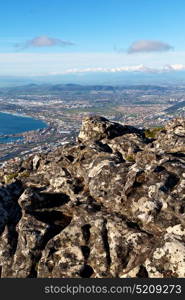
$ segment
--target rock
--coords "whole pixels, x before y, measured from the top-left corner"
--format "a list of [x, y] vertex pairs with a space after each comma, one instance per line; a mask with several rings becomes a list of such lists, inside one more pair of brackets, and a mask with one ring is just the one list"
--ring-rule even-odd
[[81, 142], [94, 141], [92, 140], [99, 141], [104, 138], [112, 139], [116, 137], [121, 136], [128, 133], [136, 133], [141, 135], [143, 134], [142, 130], [140, 130], [131, 126], [126, 125], [122, 125], [114, 122], [111, 122], [105, 118], [98, 116], [89, 116], [84, 119], [82, 125], [78, 138], [78, 141]]
[[148, 273], [150, 277], [158, 278], [165, 277], [178, 277], [185, 278], [185, 248], [184, 243], [180, 240], [185, 238], [185, 231], [181, 224], [179, 224], [172, 227], [167, 228], [167, 232], [164, 236], [164, 240], [159, 247], [157, 247], [153, 253], [153, 256], [149, 259], [148, 257], [144, 264]]
[[92, 116], [84, 119], [77, 143], [58, 147], [53, 153], [32, 155], [27, 158], [20, 159], [14, 164], [7, 162], [6, 167], [0, 169], [0, 261], [1, 277], [37, 278], [35, 277], [87, 278], [92, 277], [97, 278], [118, 277], [122, 278], [141, 277], [185, 277], [184, 269], [185, 253], [185, 197], [185, 120], [180, 118], [170, 121], [164, 128], [147, 130], [138, 129], [131, 126], [118, 124], [97, 116]]
[[37, 155], [35, 155], [33, 159], [33, 170], [36, 170], [38, 168], [40, 160], [40, 157]]

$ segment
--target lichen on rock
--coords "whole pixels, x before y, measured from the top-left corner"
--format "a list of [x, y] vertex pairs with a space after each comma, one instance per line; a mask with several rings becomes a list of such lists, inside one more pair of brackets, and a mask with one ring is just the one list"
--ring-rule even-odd
[[46, 277], [50, 278], [61, 277], [88, 278], [119, 277], [123, 278], [140, 277], [185, 277], [185, 218], [185, 120], [180, 118], [171, 121], [159, 130], [155, 130], [155, 135], [150, 136], [151, 130], [139, 129], [131, 126], [119, 124], [98, 116], [85, 117], [76, 143], [59, 147], [54, 151], [47, 154], [37, 154], [19, 160], [13, 164], [7, 162], [0, 172], [0, 261], [1, 277], [37, 278]]

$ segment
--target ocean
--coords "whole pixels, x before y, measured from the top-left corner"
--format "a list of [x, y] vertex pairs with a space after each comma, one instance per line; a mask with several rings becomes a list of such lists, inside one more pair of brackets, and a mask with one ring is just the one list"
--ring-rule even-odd
[[30, 117], [25, 117], [17, 115], [13, 115], [8, 113], [1, 113], [0, 111], [0, 143], [4, 143], [12, 141], [16, 139], [20, 139], [21, 138], [11, 137], [3, 137], [3, 135], [16, 134], [32, 130], [42, 129], [47, 127], [47, 124], [44, 122], [40, 120], [35, 119]]

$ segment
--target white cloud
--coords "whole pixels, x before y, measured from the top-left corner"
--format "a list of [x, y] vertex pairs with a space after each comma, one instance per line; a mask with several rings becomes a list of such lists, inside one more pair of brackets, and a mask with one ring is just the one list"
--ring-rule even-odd
[[181, 64], [172, 64], [170, 65], [166, 65], [164, 66], [164, 70], [169, 71], [180, 71], [185, 70], [185, 65]]
[[127, 52], [130, 54], [136, 53], [151, 52], [160, 52], [172, 50], [173, 48], [172, 46], [166, 43], [160, 41], [146, 40], [139, 40], [134, 42], [133, 42], [131, 46], [129, 48]]
[[168, 65], [163, 66], [159, 68], [154, 68], [145, 66], [142, 64], [140, 65], [129, 66], [125, 66], [110, 68], [104, 68], [100, 67], [92, 68], [79, 68], [81, 69], [76, 68], [66, 69], [65, 71], [61, 72], [52, 72], [48, 74], [51, 75], [70, 74], [84, 73], [88, 73], [99, 72], [106, 73], [125, 72], [140, 72], [157, 73], [173, 71], [180, 71], [185, 70], [185, 65], [180, 64]]
[[32, 47], [45, 47], [60, 46], [62, 47], [74, 45], [74, 43], [69, 41], [66, 41], [61, 39], [45, 36], [39, 36], [32, 39], [20, 44], [18, 44], [14, 45], [18, 48], [22, 49]]
[[185, 62], [185, 52], [172, 51], [168, 53], [151, 53], [136, 55], [129, 55], [125, 53], [119, 54], [114, 52], [110, 53], [57, 53], [27, 53], [21, 52], [17, 53], [0, 53], [0, 75], [19, 75], [23, 76], [36, 75], [81, 73], [94, 72], [133, 72], [131, 71], [140, 72], [160, 72], [179, 71], [184, 70]]
[[145, 71], [149, 68], [147, 68], [143, 65], [138, 65], [134, 66], [125, 66], [109, 68], [104, 67], [86, 68], [82, 68], [80, 69], [76, 68], [68, 69], [63, 72], [63, 74], [81, 73], [98, 72], [109, 72], [113, 73], [118, 72], [130, 72], [141, 71]]

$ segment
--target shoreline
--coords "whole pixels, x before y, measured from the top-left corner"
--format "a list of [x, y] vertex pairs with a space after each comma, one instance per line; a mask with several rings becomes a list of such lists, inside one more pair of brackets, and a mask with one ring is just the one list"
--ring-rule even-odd
[[[13, 133], [5, 133], [1, 132], [1, 127], [0, 130], [0, 139], [7, 138], [17, 137], [17, 138], [22, 136], [23, 138], [24, 134], [34, 131], [45, 129], [46, 129], [51, 125], [48, 122], [37, 117], [36, 118], [30, 115], [14, 113], [13, 112], [5, 111], [0, 110], [0, 114], [6, 114], [6, 115], [18, 117], [23, 118], [28, 118], [33, 120], [34, 121], [40, 121], [45, 126], [40, 128], [39, 127], [36, 129], [25, 130], [23, 127], [23, 130], [21, 132]], [[6, 145], [6, 142], [5, 143]]]
[[34, 117], [25, 114], [13, 113], [14, 112], [4, 111], [0, 110], [0, 113], [7, 114], [19, 117], [32, 118]]
[[4, 111], [0, 110], [0, 113], [5, 114], [6, 114], [19, 117], [28, 118], [35, 120], [36, 120], [40, 121], [44, 123], [48, 126], [49, 126], [49, 123], [47, 121], [40, 118], [25, 114], [13, 113], [14, 112]]

